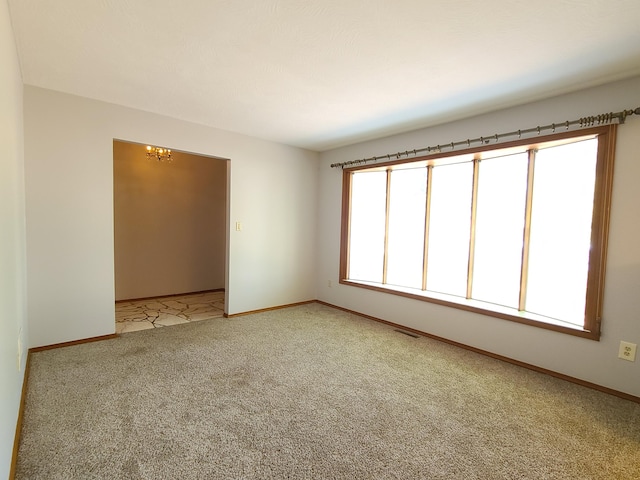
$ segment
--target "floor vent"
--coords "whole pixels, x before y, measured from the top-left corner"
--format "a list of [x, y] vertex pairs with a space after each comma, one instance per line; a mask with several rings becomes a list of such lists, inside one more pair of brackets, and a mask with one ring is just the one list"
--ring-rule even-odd
[[419, 338], [419, 335], [405, 331], [397, 329], [394, 330], [394, 331], [411, 337], [414, 338]]

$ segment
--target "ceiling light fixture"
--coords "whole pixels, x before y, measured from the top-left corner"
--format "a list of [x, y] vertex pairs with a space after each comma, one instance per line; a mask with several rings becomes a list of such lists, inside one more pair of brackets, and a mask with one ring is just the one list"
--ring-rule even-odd
[[172, 162], [171, 150], [159, 147], [151, 146], [146, 146], [147, 154], [146, 152], [147, 159], [155, 159], [159, 162], [167, 161], [168, 162]]

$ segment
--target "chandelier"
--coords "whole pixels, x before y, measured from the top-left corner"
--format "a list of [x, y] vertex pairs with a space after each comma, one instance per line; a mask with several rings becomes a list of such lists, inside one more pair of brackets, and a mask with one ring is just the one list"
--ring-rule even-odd
[[147, 159], [154, 159], [158, 161], [158, 162], [162, 162], [166, 161], [168, 162], [172, 162], [171, 150], [164, 148], [152, 146], [146, 146], [146, 153]]

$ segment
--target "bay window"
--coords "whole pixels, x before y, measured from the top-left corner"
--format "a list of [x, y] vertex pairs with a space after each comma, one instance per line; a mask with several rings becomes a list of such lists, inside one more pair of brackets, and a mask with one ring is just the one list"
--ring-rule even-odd
[[602, 304], [615, 137], [616, 128], [612, 125], [501, 144], [407, 160], [345, 169], [343, 183], [343, 214], [340, 273], [341, 283], [409, 297], [594, 339], [599, 339]]

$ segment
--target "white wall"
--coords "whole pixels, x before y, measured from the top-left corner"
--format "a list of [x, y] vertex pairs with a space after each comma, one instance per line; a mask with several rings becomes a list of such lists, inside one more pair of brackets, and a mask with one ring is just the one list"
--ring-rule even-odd
[[18, 365], [18, 341], [26, 347], [27, 324], [26, 319], [26, 289], [24, 189], [23, 118], [22, 110], [23, 92], [22, 81], [7, 4], [1, 0], [0, 5], [0, 478], [8, 478], [26, 358], [24, 353]]
[[[577, 378], [634, 395], [640, 396], [640, 357], [633, 363], [617, 358], [619, 342], [623, 340], [640, 344], [640, 192], [640, 118], [632, 116], [619, 129], [613, 191], [608, 260], [601, 340], [597, 342], [530, 326], [401, 297], [338, 284], [342, 170], [328, 167], [333, 163], [407, 150], [548, 124], [606, 112], [640, 107], [640, 77], [581, 92], [448, 124], [341, 148], [321, 154], [318, 229], [317, 291], [320, 300], [390, 321]], [[327, 287], [327, 280], [333, 280], [332, 288]]]
[[114, 210], [115, 300], [144, 298], [225, 288], [227, 186], [227, 160], [213, 158], [173, 151], [172, 162], [160, 162], [146, 158], [146, 146], [114, 140]]
[[145, 144], [167, 145], [179, 150], [230, 159], [230, 222], [242, 221], [243, 231], [230, 231], [227, 288], [227, 313], [231, 314], [308, 300], [316, 298], [314, 278], [316, 234], [315, 216], [308, 213], [316, 211], [318, 154], [145, 112], [25, 85], [24, 94], [27, 237], [30, 347], [114, 333], [114, 255], [112, 142], [114, 138]]

